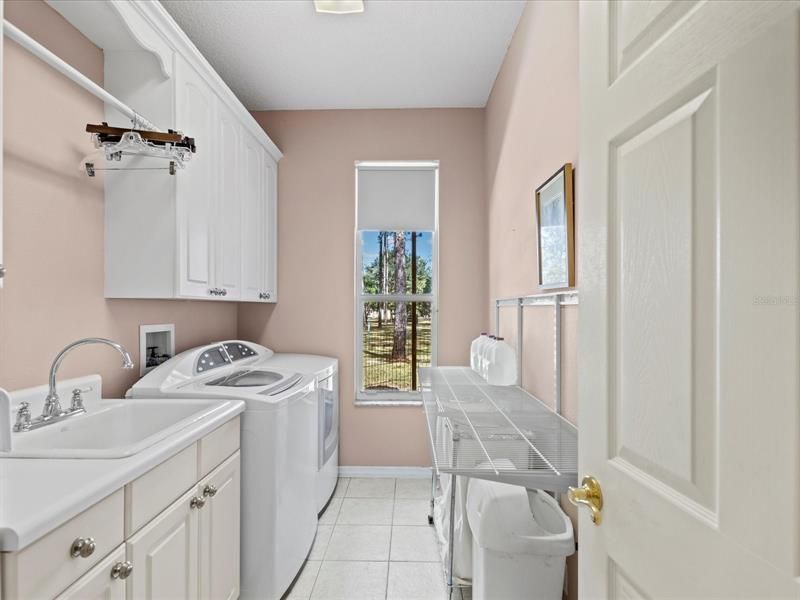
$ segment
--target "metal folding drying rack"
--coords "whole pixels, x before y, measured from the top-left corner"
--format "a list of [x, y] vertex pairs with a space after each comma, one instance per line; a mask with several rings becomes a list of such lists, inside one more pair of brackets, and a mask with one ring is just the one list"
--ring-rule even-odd
[[[419, 369], [420, 382], [433, 463], [429, 523], [433, 523], [434, 502], [437, 480], [443, 475], [450, 475], [449, 520], [447, 583], [450, 595], [454, 588], [453, 564], [454, 556], [454, 519], [456, 495], [456, 477], [460, 476], [490, 480], [558, 493], [565, 492], [569, 486], [577, 485], [577, 429], [560, 415], [560, 401], [556, 403], [558, 413], [552, 410], [537, 398], [518, 386], [491, 386], [469, 367], [436, 367]], [[561, 348], [560, 307], [562, 303], [577, 303], [577, 293], [555, 293], [538, 296], [496, 301], [498, 322], [500, 306], [519, 306], [518, 325], [521, 329], [521, 307], [545, 303], [548, 298], [555, 307], [553, 319], [560, 322], [554, 327], [555, 347], [559, 353]], [[516, 339], [521, 346], [521, 332]], [[520, 346], [517, 350], [519, 358], [522, 354]], [[560, 376], [559, 359], [556, 368]]]
[[517, 386], [490, 386], [469, 367], [420, 368], [423, 404], [432, 453], [431, 510], [428, 523], [433, 523], [433, 510], [437, 479], [442, 475], [450, 474], [449, 547], [447, 573], [447, 583], [451, 593], [453, 588], [454, 519], [457, 476], [485, 479], [555, 492], [565, 492], [570, 485], [577, 485], [577, 429], [536, 398]]

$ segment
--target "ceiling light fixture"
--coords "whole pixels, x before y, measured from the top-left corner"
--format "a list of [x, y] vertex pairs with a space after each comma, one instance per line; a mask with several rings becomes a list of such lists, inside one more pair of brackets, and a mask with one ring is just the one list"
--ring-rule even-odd
[[340, 14], [352, 14], [364, 12], [364, 0], [314, 0], [315, 9], [317, 13]]

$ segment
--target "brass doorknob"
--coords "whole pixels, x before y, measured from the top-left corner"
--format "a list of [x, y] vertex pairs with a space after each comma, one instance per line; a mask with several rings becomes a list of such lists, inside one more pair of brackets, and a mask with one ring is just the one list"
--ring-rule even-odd
[[597, 480], [591, 476], [587, 476], [583, 478], [581, 487], [569, 487], [568, 492], [568, 498], [571, 503], [576, 506], [584, 505], [590, 508], [591, 512], [591, 520], [596, 525], [600, 525], [602, 520], [603, 498], [601, 486]]

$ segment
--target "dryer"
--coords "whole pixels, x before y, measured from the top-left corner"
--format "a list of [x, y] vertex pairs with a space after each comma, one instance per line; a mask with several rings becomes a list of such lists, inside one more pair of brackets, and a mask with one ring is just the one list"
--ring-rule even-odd
[[127, 396], [134, 398], [234, 398], [244, 400], [246, 404], [241, 423], [242, 488], [241, 493], [241, 598], [277, 600], [284, 594], [301, 568], [310, 550], [316, 532], [317, 518], [316, 502], [318, 409], [317, 380], [315, 374], [306, 374], [267, 363], [273, 354], [271, 350], [255, 344], [232, 340], [195, 348], [175, 356], [146, 375], [129, 390]]
[[310, 354], [276, 353], [264, 362], [267, 367], [272, 366], [294, 372], [298, 372], [315, 376], [317, 381], [318, 402], [317, 453], [316, 501], [317, 512], [321, 513], [333, 495], [338, 479], [339, 409], [339, 385], [338, 362], [337, 358]]

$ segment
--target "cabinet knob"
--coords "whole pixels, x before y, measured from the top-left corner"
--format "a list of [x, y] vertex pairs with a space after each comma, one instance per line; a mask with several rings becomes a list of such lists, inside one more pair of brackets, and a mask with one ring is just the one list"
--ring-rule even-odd
[[205, 498], [200, 497], [196, 496], [191, 499], [190, 504], [190, 508], [195, 509], [202, 509], [206, 502]]
[[92, 555], [97, 547], [95, 541], [91, 536], [86, 538], [78, 538], [73, 541], [70, 550], [71, 557], [76, 558], [80, 557], [82, 558], [86, 558]]
[[0, 264], [0, 278], [1, 280], [5, 276], [7, 272], [7, 268], [2, 264]]
[[133, 570], [133, 564], [129, 561], [125, 561], [123, 562], [118, 562], [114, 564], [111, 570], [111, 578], [123, 580], [128, 578], [131, 574]]
[[217, 493], [218, 492], [217, 488], [213, 485], [208, 485], [204, 486], [203, 492], [203, 496], [206, 497], [210, 498], [214, 497]]

